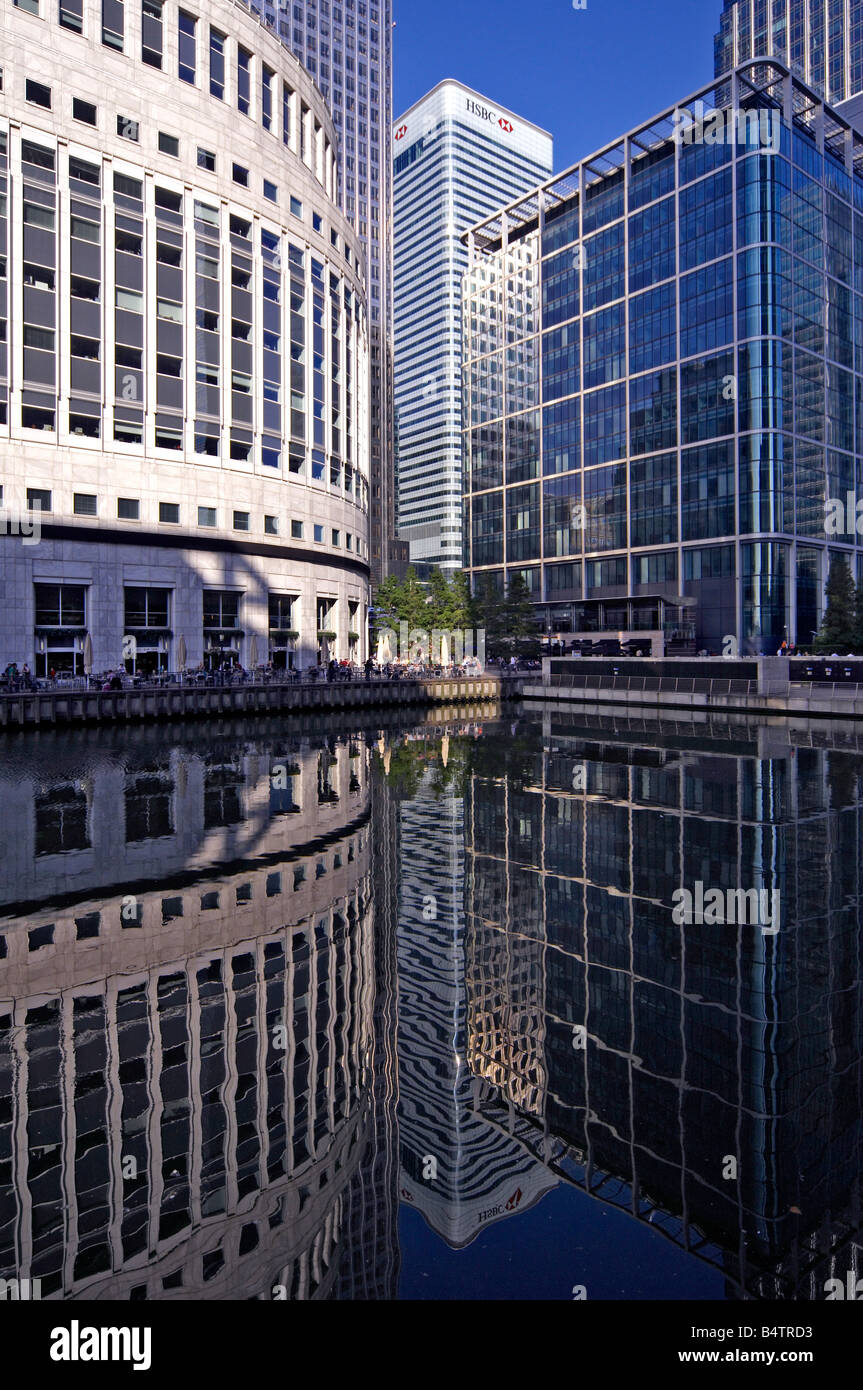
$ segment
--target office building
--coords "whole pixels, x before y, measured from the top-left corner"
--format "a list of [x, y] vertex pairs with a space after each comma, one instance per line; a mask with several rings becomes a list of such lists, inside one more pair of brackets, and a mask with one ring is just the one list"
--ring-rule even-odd
[[774, 57], [787, 64], [794, 74], [833, 106], [863, 94], [863, 0], [726, 0], [715, 42], [715, 76], [720, 77], [753, 57]]
[[422, 575], [434, 565], [450, 573], [462, 566], [461, 281], [468, 262], [462, 236], [478, 219], [545, 180], [553, 171], [553, 141], [548, 133], [459, 83], [447, 79], [395, 121], [394, 233], [395, 339], [395, 397], [398, 426], [397, 481], [399, 538], [410, 542], [410, 560]]
[[[852, 776], [858, 756], [814, 745], [810, 735], [702, 724], [692, 753], [690, 727], [679, 746], [643, 722], [555, 712], [523, 737], [517, 778], [506, 778], [480, 758], [467, 780], [464, 801], [466, 1056], [472, 1073], [488, 1082], [480, 1116], [503, 1135], [523, 1121], [529, 1125], [528, 1148], [562, 1181], [630, 1216], [723, 1274], [727, 1299], [825, 1299], [825, 1279], [861, 1275], [861, 1079], [854, 1040], [860, 1001], [859, 977], [846, 988], [845, 961], [857, 959], [858, 915], [863, 889], [855, 847], [863, 807]], [[745, 925], [674, 924], [671, 889], [698, 880], [777, 890], [781, 896], [781, 928], [773, 937]], [[725, 1155], [736, 1159], [738, 1177], [730, 1180]], [[805, 819], [795, 823], [792, 807], [806, 806]]]
[[784, 640], [808, 643], [821, 620], [831, 554], [845, 555], [856, 578], [861, 553], [853, 517], [837, 528], [830, 504], [854, 495], [863, 461], [863, 361], [854, 339], [863, 288], [863, 137], [779, 62], [747, 64], [721, 85], [732, 113], [753, 113], [750, 125], [710, 117], [717, 90], [696, 92], [687, 111], [671, 108], [471, 230], [465, 291], [465, 494], [468, 558], [475, 587], [523, 576], [545, 633], [664, 634], [670, 649], [718, 651], [775, 653]]
[[[371, 1144], [375, 927], [369, 827], [369, 750], [362, 740], [212, 738], [212, 732], [148, 730], [122, 751], [92, 740], [86, 780], [55, 749], [36, 751], [24, 775], [1, 781], [9, 813], [0, 832], [12, 871], [0, 894], [0, 1081], [0, 1278], [39, 1279], [42, 1299], [325, 1299], [333, 1294], [348, 1233], [348, 1194]], [[288, 773], [284, 787], [273, 782], [277, 766]]]
[[250, 0], [253, 9], [274, 29], [312, 75], [332, 112], [337, 139], [342, 207], [359, 236], [367, 257], [371, 374], [370, 450], [371, 468], [370, 522], [372, 574], [376, 582], [390, 571], [402, 572], [406, 564], [407, 547], [395, 541], [395, 507], [392, 333], [392, 75], [393, 21], [391, 0], [371, 0], [368, 4], [350, 0], [328, 5], [327, 0]]
[[368, 355], [364, 252], [337, 202], [336, 130], [322, 97], [296, 59], [250, 14], [237, 6], [206, 0], [192, 14], [145, 0], [144, 8], [81, 0], [53, 8], [44, 0], [24, 0], [6, 9], [4, 37], [9, 52], [0, 104], [2, 342], [0, 346], [0, 463], [5, 600], [0, 632], [2, 660], [27, 661], [40, 673], [116, 667], [147, 672], [185, 664], [307, 664], [325, 653], [363, 658], [369, 570]]
[[436, 768], [426, 769], [415, 795], [400, 808], [400, 845], [401, 855], [398, 966], [400, 1009], [398, 1024], [400, 1198], [454, 1249], [466, 1247], [489, 1226], [531, 1209], [558, 1181], [527, 1147], [523, 1131], [530, 1129], [523, 1117], [506, 1133], [487, 1122], [479, 1107], [486, 1076], [470, 1056], [467, 1009], [464, 832], [462, 800], [450, 791], [435, 792]]

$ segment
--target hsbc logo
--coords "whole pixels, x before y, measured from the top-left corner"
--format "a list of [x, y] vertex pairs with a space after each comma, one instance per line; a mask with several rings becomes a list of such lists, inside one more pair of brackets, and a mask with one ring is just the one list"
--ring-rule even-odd
[[403, 139], [407, 133], [407, 129], [408, 129], [406, 125], [402, 125], [395, 133], [395, 140], [399, 141]]
[[523, 1194], [519, 1187], [506, 1203], [506, 1211], [514, 1211], [519, 1205], [522, 1199]]
[[497, 123], [504, 133], [514, 133], [513, 123], [504, 117], [499, 117], [495, 111], [467, 97], [466, 102], [466, 110], [478, 119], [492, 124]]

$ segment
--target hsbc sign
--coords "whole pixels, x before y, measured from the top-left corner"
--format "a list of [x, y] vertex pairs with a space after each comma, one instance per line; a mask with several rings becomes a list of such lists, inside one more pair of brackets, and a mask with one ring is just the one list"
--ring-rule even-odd
[[505, 117], [499, 117], [495, 111], [467, 97], [466, 102], [466, 111], [478, 119], [491, 124], [496, 124], [506, 133], [513, 133], [514, 127], [511, 121]]
[[406, 135], [408, 130], [407, 126], [403, 124], [395, 133], [395, 141], [401, 141]]

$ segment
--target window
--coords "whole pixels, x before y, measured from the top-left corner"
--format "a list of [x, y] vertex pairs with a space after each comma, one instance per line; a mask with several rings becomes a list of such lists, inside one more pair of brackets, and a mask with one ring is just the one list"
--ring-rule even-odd
[[336, 529], [332, 529], [332, 545], [335, 547], [339, 547], [341, 543], [340, 531]]
[[[70, 233], [73, 238], [98, 244], [100, 239], [100, 231], [99, 224], [73, 215], [70, 219]], [[26, 208], [25, 204], [25, 221], [26, 219]]]
[[27, 507], [29, 511], [38, 511], [48, 513], [52, 512], [52, 494], [50, 490], [46, 490], [31, 488], [27, 488]]
[[299, 218], [303, 218], [303, 205], [301, 200], [292, 195], [290, 199], [290, 210], [293, 215]]
[[54, 330], [27, 325], [23, 326], [23, 343], [25, 347], [54, 352]]
[[117, 499], [117, 513], [118, 519], [134, 521], [140, 520], [140, 503], [138, 499], [121, 498]]
[[248, 187], [249, 183], [249, 170], [243, 166], [233, 162], [232, 167], [232, 175], [233, 181], [244, 187]]
[[162, 66], [163, 42], [162, 17], [162, 0], [142, 0], [142, 61], [160, 70]]
[[47, 208], [40, 205], [24, 201], [23, 208], [23, 222], [28, 225], [38, 226], [53, 232], [55, 223], [55, 215], [53, 209]]
[[160, 523], [169, 524], [179, 524], [180, 518], [180, 511], [179, 504], [159, 502], [159, 519]]
[[158, 134], [158, 147], [161, 152], [179, 159], [180, 150], [179, 145], [179, 139], [161, 131]]
[[78, 98], [73, 98], [72, 107], [73, 119], [94, 126], [97, 124], [97, 108], [95, 105]]
[[196, 79], [196, 19], [186, 12], [180, 10], [178, 18], [179, 39], [178, 72], [179, 79], [194, 86]]
[[211, 27], [210, 32], [210, 93], [219, 100], [223, 99], [224, 95], [225, 63], [225, 36]]
[[314, 526], [314, 542], [322, 545], [324, 541], [324, 526], [316, 524]]
[[115, 303], [117, 308], [126, 310], [130, 312], [143, 313], [143, 296], [141, 293], [117, 288], [115, 292]]
[[14, 0], [14, 5], [24, 11], [35, 15], [39, 15], [39, 7], [38, 0]]
[[265, 534], [275, 536], [279, 535], [278, 517], [270, 515], [265, 515], [264, 520], [264, 530]]
[[248, 532], [250, 528], [250, 513], [241, 511], [234, 511], [233, 516], [233, 530]]
[[250, 75], [251, 53], [238, 45], [237, 62], [237, 105], [241, 113], [248, 115], [250, 110]]
[[157, 302], [157, 317], [171, 321], [179, 324], [183, 324], [183, 309], [182, 305], [170, 301], [158, 299]]
[[31, 79], [26, 79], [25, 84], [25, 96], [27, 101], [47, 109], [51, 109], [51, 89], [47, 86]]
[[69, 177], [90, 184], [98, 189], [100, 185], [100, 171], [99, 166], [83, 160], [74, 156], [70, 156], [69, 163]]
[[273, 202], [278, 202], [278, 190], [276, 185], [267, 179], [263, 179], [263, 189], [264, 197]]
[[261, 76], [261, 118], [264, 129], [272, 130], [273, 102], [273, 81], [276, 74], [267, 67], [262, 65]]
[[102, 0], [102, 43], [120, 52], [123, 52], [124, 18], [124, 7], [123, 0]]
[[292, 520], [291, 525], [291, 535], [292, 539], [302, 540], [304, 536], [304, 523], [299, 520]]
[[118, 115], [116, 119], [117, 134], [123, 138], [135, 142], [139, 142], [139, 123], [131, 118], [123, 115]]
[[313, 211], [312, 218], [313, 230], [317, 232], [322, 232], [323, 228], [323, 219], [321, 215]]
[[216, 509], [210, 507], [198, 506], [198, 525], [202, 527], [214, 528], [217, 524], [217, 518]]
[[71, 338], [71, 356], [92, 361], [99, 361], [101, 344], [100, 340], [73, 334]]
[[75, 515], [86, 516], [96, 516], [98, 512], [96, 495], [75, 493], [73, 496], [73, 511]]
[[216, 168], [216, 158], [214, 153], [208, 150], [198, 147], [197, 152], [197, 166], [209, 172], [215, 172]]
[[155, 431], [155, 444], [157, 448], [179, 451], [182, 447], [182, 433], [179, 428], [175, 429], [157, 425]]

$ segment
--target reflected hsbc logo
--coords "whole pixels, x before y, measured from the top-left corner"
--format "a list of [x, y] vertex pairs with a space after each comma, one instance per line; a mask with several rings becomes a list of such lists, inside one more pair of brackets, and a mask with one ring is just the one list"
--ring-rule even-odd
[[480, 120], [488, 122], [492, 124], [497, 123], [505, 133], [514, 133], [514, 127], [511, 121], [504, 117], [498, 117], [496, 112], [467, 97], [466, 102], [466, 110]]
[[402, 125], [395, 133], [395, 140], [399, 141], [403, 139], [407, 133], [407, 129], [408, 129], [406, 125]]

